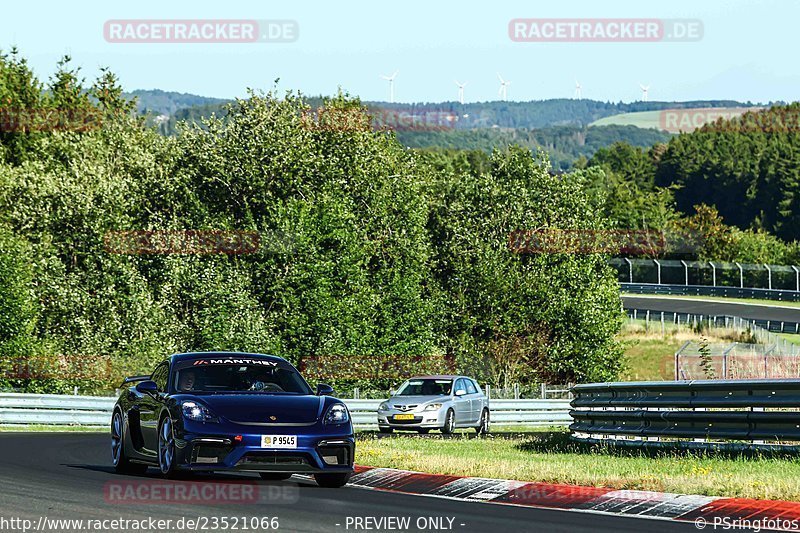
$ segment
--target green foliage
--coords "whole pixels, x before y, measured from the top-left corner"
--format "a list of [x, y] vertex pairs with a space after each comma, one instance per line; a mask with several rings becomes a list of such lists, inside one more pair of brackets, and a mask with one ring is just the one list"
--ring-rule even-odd
[[678, 185], [676, 199], [679, 210], [688, 214], [694, 205], [702, 203], [715, 206], [726, 222], [742, 229], [751, 228], [765, 230], [786, 240], [800, 239], [800, 212], [797, 208], [797, 193], [800, 182], [800, 135], [797, 128], [800, 103], [783, 107], [777, 106], [757, 114], [748, 114], [739, 119], [707, 126], [690, 134], [681, 135], [671, 140], [658, 165], [656, 180], [660, 185]]
[[489, 153], [495, 149], [504, 149], [507, 145], [516, 144], [527, 147], [534, 151], [542, 150], [547, 152], [555, 168], [561, 171], [569, 170], [578, 157], [592, 157], [597, 150], [616, 142], [624, 142], [639, 146], [649, 146], [655, 143], [665, 142], [672, 136], [668, 133], [631, 126], [607, 126], [597, 127], [575, 126], [548, 126], [540, 129], [477, 128], [473, 129], [457, 129], [441, 131], [398, 131], [397, 136], [400, 142], [411, 148], [437, 148], [449, 150], [481, 150]]
[[601, 255], [543, 254], [525, 256], [510, 253], [508, 246], [509, 229], [547, 228], [596, 230], [604, 223], [584, 192], [580, 180], [567, 180], [550, 174], [546, 161], [536, 161], [526, 149], [513, 147], [492, 155], [492, 173], [481, 175], [444, 175], [431, 185], [432, 207], [429, 228], [437, 252], [433, 273], [445, 297], [445, 335], [451, 351], [462, 368], [474, 368], [483, 377], [499, 384], [518, 379], [524, 382], [538, 380], [556, 382], [601, 380], [615, 377], [619, 370], [621, 351], [613, 338], [621, 323], [618, 289]]
[[0, 293], [2, 297], [0, 301], [0, 356], [4, 359], [16, 357], [31, 348], [33, 327], [36, 315], [36, 308], [33, 298], [33, 271], [28, 243], [18, 237], [6, 227], [0, 227]]
[[708, 339], [704, 337], [701, 337], [698, 350], [699, 354], [699, 366], [703, 373], [706, 379], [716, 379], [716, 373], [713, 364], [713, 360], [710, 349]]
[[[11, 383], [28, 390], [62, 392], [76, 386], [97, 390], [114, 388], [123, 375], [145, 372], [167, 354], [188, 350], [238, 350], [276, 353], [300, 364], [310, 356], [342, 354], [367, 358], [397, 354], [422, 362], [444, 356], [456, 362], [457, 369], [497, 383], [511, 379], [564, 382], [615, 378], [621, 352], [613, 339], [621, 319], [615, 278], [601, 256], [554, 255], [520, 256], [507, 250], [509, 231], [522, 228], [601, 228], [606, 222], [586, 190], [586, 179], [552, 175], [547, 162], [518, 147], [493, 154], [407, 150], [392, 133], [337, 126], [337, 112], [367, 117], [363, 103], [344, 94], [318, 103], [332, 111], [316, 126], [303, 119], [310, 103], [295, 95], [253, 94], [232, 104], [221, 117], [182, 127], [176, 137], [163, 137], [135, 115], [115, 76], [106, 69], [88, 90], [65, 58], [45, 94], [18, 57], [0, 63], [21, 73], [13, 91], [33, 87], [38, 102], [100, 113], [102, 128], [11, 133], [0, 144], [9, 156], [0, 166], [0, 223], [9, 228], [0, 241], [14, 251], [0, 267], [9, 342], [25, 341], [28, 354], [62, 366], [74, 361], [108, 361], [108, 372], [81, 378], [74, 372]], [[223, 230], [257, 232], [261, 238], [259, 250], [242, 254], [120, 254], [105, 245], [111, 231]], [[350, 382], [365, 389], [377, 383]]]

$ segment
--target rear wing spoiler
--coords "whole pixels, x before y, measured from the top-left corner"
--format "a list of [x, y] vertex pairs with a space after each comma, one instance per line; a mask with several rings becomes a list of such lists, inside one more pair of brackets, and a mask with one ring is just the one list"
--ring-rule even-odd
[[151, 379], [151, 375], [141, 375], [139, 376], [132, 376], [126, 377], [123, 381], [122, 385], [125, 385], [129, 383], [144, 381], [149, 380]]

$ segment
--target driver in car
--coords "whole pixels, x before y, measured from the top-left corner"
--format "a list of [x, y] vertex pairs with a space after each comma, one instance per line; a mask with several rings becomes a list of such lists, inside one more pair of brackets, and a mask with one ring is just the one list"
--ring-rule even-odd
[[255, 391], [274, 392], [283, 392], [283, 389], [278, 384], [273, 382], [271, 375], [267, 375], [260, 372], [250, 376], [251, 383], [249, 390]]
[[181, 391], [192, 391], [195, 382], [195, 374], [192, 370], [187, 370], [180, 373], [180, 376], [178, 388]]

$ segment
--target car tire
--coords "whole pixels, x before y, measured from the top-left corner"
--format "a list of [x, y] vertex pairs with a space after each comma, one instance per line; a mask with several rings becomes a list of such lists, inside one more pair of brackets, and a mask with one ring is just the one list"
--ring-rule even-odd
[[441, 429], [441, 433], [449, 435], [453, 433], [455, 429], [454, 412], [451, 408], [447, 412], [445, 420], [444, 425]]
[[479, 435], [484, 435], [489, 433], [490, 429], [490, 415], [488, 409], [484, 409], [481, 415], [480, 425], [476, 427], [476, 433]]
[[159, 470], [164, 477], [171, 478], [177, 477], [178, 471], [176, 465], [176, 451], [173, 424], [169, 415], [163, 417], [159, 424], [158, 441], [158, 451]]
[[393, 428], [389, 427], [379, 427], [379, 433], [388, 434], [394, 433], [393, 432]]
[[264, 472], [260, 472], [260, 477], [265, 480], [272, 481], [279, 481], [286, 480], [292, 477], [292, 473], [282, 473]]
[[126, 454], [124, 443], [125, 439], [123, 416], [117, 409], [112, 417], [111, 426], [111, 440], [112, 462], [116, 473], [127, 474], [141, 474], [147, 471], [147, 465], [131, 462]]
[[344, 486], [349, 480], [351, 476], [351, 473], [331, 473], [327, 474], [314, 474], [315, 481], [320, 487], [329, 488], [338, 488]]

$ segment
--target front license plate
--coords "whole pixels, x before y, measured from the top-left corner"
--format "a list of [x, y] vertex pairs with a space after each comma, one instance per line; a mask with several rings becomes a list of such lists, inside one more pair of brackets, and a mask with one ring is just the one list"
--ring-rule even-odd
[[297, 447], [297, 437], [294, 435], [261, 435], [261, 448], [272, 448], [293, 449]]
[[412, 420], [414, 419], [414, 415], [412, 414], [397, 414], [392, 417], [396, 420]]

